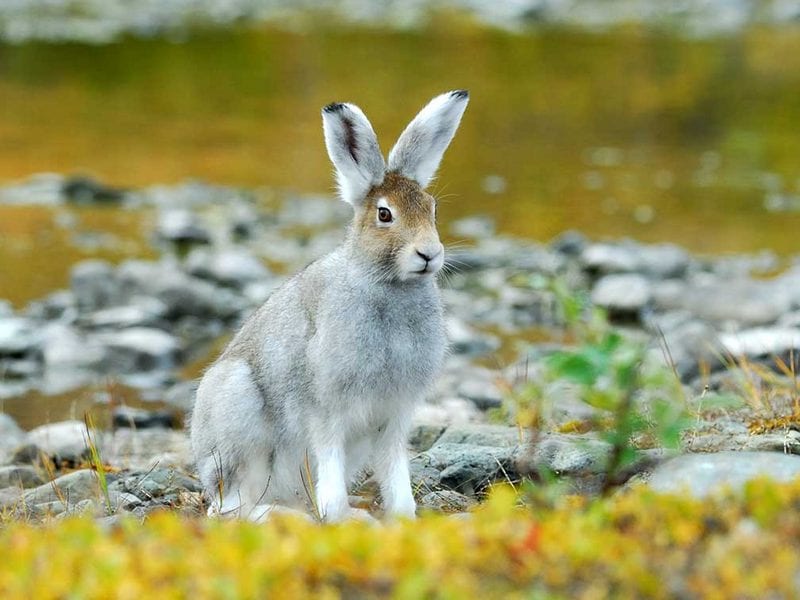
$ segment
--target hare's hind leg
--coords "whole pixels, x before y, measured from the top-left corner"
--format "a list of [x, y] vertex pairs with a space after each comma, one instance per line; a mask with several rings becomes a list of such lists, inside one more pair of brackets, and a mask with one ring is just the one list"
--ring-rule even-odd
[[263, 399], [253, 379], [249, 366], [244, 361], [229, 360], [219, 362], [210, 368], [199, 385], [192, 423], [192, 444], [200, 478], [210, 502], [209, 514], [246, 518], [257, 505], [270, 502], [270, 483], [274, 450], [273, 438], [269, 425], [263, 415]]

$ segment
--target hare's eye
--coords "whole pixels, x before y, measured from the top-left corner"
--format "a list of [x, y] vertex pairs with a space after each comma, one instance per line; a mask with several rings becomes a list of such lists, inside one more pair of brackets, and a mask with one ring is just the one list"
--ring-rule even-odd
[[379, 222], [384, 223], [391, 223], [393, 219], [392, 213], [388, 208], [384, 207], [379, 207], [377, 213]]

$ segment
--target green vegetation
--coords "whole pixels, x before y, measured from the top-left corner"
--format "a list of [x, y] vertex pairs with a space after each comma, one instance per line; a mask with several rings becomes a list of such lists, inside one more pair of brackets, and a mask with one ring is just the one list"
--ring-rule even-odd
[[638, 459], [640, 449], [655, 446], [676, 450], [680, 445], [681, 435], [692, 421], [678, 376], [669, 366], [669, 348], [664, 347], [664, 360], [653, 360], [647, 356], [645, 342], [627, 337], [611, 327], [604, 312], [592, 306], [585, 294], [571, 292], [563, 282], [556, 280], [551, 282], [533, 282], [551, 290], [562, 315], [569, 338], [575, 342], [573, 346], [549, 355], [543, 363], [543, 370], [509, 396], [509, 410], [521, 425], [539, 430], [547, 428], [546, 418], [565, 391], [563, 383], [570, 383], [580, 400], [597, 411], [598, 416], [583, 422], [571, 422], [560, 428], [564, 432], [599, 430], [603, 439], [610, 443], [612, 449], [606, 469], [606, 491], [628, 467]]

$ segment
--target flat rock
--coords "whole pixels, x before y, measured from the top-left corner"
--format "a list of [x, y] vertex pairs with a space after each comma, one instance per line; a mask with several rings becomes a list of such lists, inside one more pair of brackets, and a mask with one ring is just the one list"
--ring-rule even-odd
[[270, 276], [270, 272], [258, 258], [243, 248], [230, 248], [220, 251], [215, 251], [205, 248], [197, 248], [190, 253], [186, 260], [186, 269], [194, 276], [211, 280], [222, 285], [242, 288], [249, 283], [265, 279]]
[[180, 209], [164, 209], [159, 214], [156, 229], [157, 236], [168, 241], [178, 243], [184, 243], [207, 244], [211, 242], [212, 236], [209, 230], [198, 216], [190, 210]]
[[628, 315], [635, 316], [648, 304], [651, 298], [651, 286], [647, 278], [638, 274], [613, 274], [602, 277], [595, 285], [591, 293], [591, 299], [594, 304], [607, 310], [613, 315]]
[[457, 391], [457, 395], [474, 403], [477, 408], [484, 410], [501, 406], [503, 402], [503, 395], [496, 384], [490, 379], [468, 376], [458, 386]]
[[439, 438], [445, 430], [445, 427], [440, 425], [418, 424], [412, 428], [409, 438], [408, 444], [411, 449], [416, 452], [422, 452], [429, 449]]
[[94, 334], [93, 340], [103, 345], [106, 350], [105, 360], [109, 369], [118, 372], [127, 373], [154, 370], [161, 370], [170, 369], [176, 366], [180, 351], [180, 345], [176, 337], [160, 329], [140, 327], [136, 327], [113, 332], [105, 332]]
[[94, 368], [99, 366], [103, 361], [105, 354], [103, 346], [95, 341], [91, 340], [79, 329], [69, 324], [56, 321], [46, 324], [42, 329], [42, 353], [45, 365], [50, 370], [57, 369]]
[[477, 504], [476, 500], [468, 496], [452, 490], [443, 489], [426, 493], [419, 501], [419, 508], [428, 509], [438, 512], [451, 513], [460, 513], [468, 510]]
[[193, 277], [181, 271], [179, 265], [166, 260], [156, 263], [138, 260], [131, 260], [122, 264], [118, 271], [124, 293], [130, 296], [140, 295], [155, 297], [167, 306], [166, 318], [176, 319], [186, 316], [194, 316], [204, 318], [229, 318], [239, 313], [245, 306], [241, 296], [232, 290], [218, 287], [209, 281]]
[[438, 472], [436, 483], [467, 495], [473, 495], [492, 482], [514, 473], [513, 464], [514, 448], [486, 446], [478, 446], [460, 443], [442, 443], [441, 438], [435, 445], [412, 460], [420, 465]]
[[742, 426], [743, 431], [736, 431], [734, 427], [723, 427], [721, 432], [700, 432], [686, 440], [685, 448], [693, 453], [706, 453], [728, 451], [758, 451], [800, 454], [800, 432], [792, 430], [784, 431], [773, 431], [755, 435], [751, 434]]
[[689, 493], [696, 497], [703, 497], [726, 488], [738, 491], [749, 481], [758, 478], [765, 477], [780, 482], [790, 482], [800, 477], [800, 456], [783, 454], [775, 452], [733, 452], [729, 451], [709, 454], [688, 454], [666, 461], [653, 471], [647, 484], [656, 491], [666, 493]]
[[684, 295], [681, 307], [692, 313], [695, 317], [718, 323], [734, 322], [743, 325], [767, 325], [775, 322], [782, 316], [790, 311], [792, 306], [792, 295], [774, 282], [745, 279], [731, 281], [716, 279], [706, 280], [689, 286]]
[[540, 475], [544, 472], [549, 472], [559, 476], [571, 476], [604, 473], [611, 450], [610, 444], [597, 439], [593, 435], [571, 434], [559, 434], [551, 433], [543, 436], [537, 442], [535, 447], [522, 446], [516, 456], [515, 470], [521, 474], [535, 477]]
[[719, 336], [720, 343], [725, 352], [733, 356], [761, 357], [782, 356], [800, 348], [800, 328], [772, 328], [760, 327], [727, 334], [723, 334]]
[[26, 488], [37, 487], [45, 482], [34, 467], [15, 465], [13, 466], [0, 467], [0, 488], [5, 488], [15, 486], [22, 488]]
[[417, 425], [437, 426], [441, 428], [452, 425], [485, 421], [485, 415], [471, 401], [461, 398], [444, 397], [435, 401], [418, 405], [412, 418], [412, 422]]
[[40, 338], [35, 323], [27, 319], [20, 317], [4, 317], [0, 319], [0, 357], [5, 356], [18, 356], [27, 354], [37, 349], [40, 342]]
[[121, 476], [109, 485], [109, 490], [130, 494], [143, 502], [148, 502], [158, 498], [176, 499], [179, 494], [185, 492], [198, 492], [202, 489], [198, 481], [177, 470], [165, 468], [155, 468], [145, 471], [135, 472]]
[[111, 307], [96, 311], [83, 316], [79, 321], [82, 326], [90, 328], [105, 328], [114, 329], [136, 327], [150, 327], [160, 324], [166, 315], [168, 308], [165, 304], [156, 298], [148, 297], [130, 298], [125, 305]]
[[97, 476], [93, 470], [85, 469], [63, 475], [50, 482], [24, 492], [23, 498], [27, 504], [37, 504], [67, 501], [70, 505], [85, 499], [97, 497], [100, 491]]
[[35, 446], [48, 455], [70, 460], [82, 457], [86, 451], [86, 428], [83, 422], [74, 420], [42, 425], [27, 433], [27, 442]]
[[638, 248], [602, 243], [593, 243], [584, 248], [580, 256], [580, 261], [586, 270], [595, 273], [602, 274], [626, 272], [635, 272], [639, 265], [638, 254]]
[[151, 429], [139, 430], [124, 428], [108, 434], [104, 438], [105, 442], [102, 455], [104, 460], [116, 467], [126, 469], [145, 471], [156, 466], [160, 468], [173, 468], [179, 470], [189, 470], [193, 468], [194, 461], [192, 455], [188, 432], [180, 430], [160, 429]]
[[72, 268], [70, 276], [70, 287], [79, 311], [88, 312], [118, 304], [122, 299], [119, 282], [116, 276], [114, 267], [107, 261], [92, 259], [80, 262]]
[[503, 425], [481, 424], [473, 424], [469, 425], [461, 425], [449, 427], [437, 440], [437, 444], [464, 444], [476, 446], [485, 446], [505, 448], [512, 448], [524, 443], [529, 439], [530, 435], [528, 431], [517, 427], [511, 427]]

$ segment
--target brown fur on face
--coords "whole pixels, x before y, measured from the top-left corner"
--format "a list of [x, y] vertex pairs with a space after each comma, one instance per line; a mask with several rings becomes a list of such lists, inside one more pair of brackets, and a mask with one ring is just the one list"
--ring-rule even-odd
[[[372, 189], [355, 215], [353, 231], [354, 237], [353, 241], [387, 279], [408, 279], [408, 273], [403, 263], [407, 257], [413, 255], [417, 252], [430, 253], [441, 248], [435, 221], [436, 200], [415, 182], [395, 173], [387, 173], [382, 184]], [[393, 223], [388, 226], [380, 226], [377, 216], [379, 198], [384, 198], [392, 213]]]

